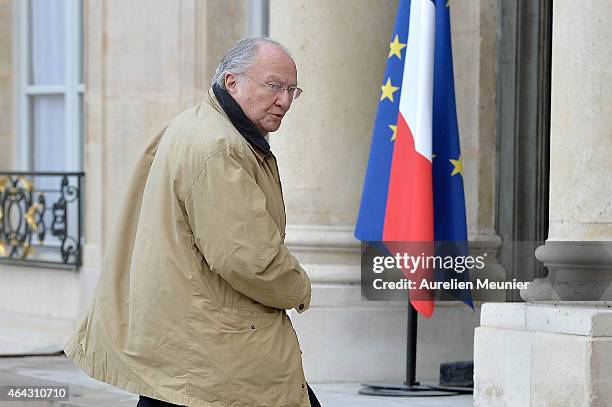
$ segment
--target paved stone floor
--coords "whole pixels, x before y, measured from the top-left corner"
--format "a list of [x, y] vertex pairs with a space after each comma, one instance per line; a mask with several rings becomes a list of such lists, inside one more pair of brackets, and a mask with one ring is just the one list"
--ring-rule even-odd
[[[137, 396], [120, 390], [96, 380], [90, 378], [74, 366], [64, 355], [49, 356], [9, 357], [0, 357], [0, 385], [69, 385], [70, 401], [54, 402], [12, 402], [0, 401], [0, 406], [12, 407], [23, 406], [32, 407], [53, 406], [76, 407], [134, 407], [137, 402]], [[466, 395], [443, 397], [404, 398], [398, 397], [382, 397], [359, 395], [357, 392], [360, 387], [359, 383], [310, 383], [323, 407], [389, 407], [404, 406], [427, 407], [467, 407], [472, 405], [472, 395]]]

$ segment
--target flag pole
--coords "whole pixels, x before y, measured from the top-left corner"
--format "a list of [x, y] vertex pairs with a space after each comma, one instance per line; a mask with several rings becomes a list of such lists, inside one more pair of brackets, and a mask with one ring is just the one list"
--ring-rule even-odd
[[418, 314], [415, 308], [409, 302], [407, 320], [407, 331], [406, 374], [406, 378], [405, 385], [410, 388], [420, 385], [416, 380], [416, 365], [417, 343]]
[[362, 383], [358, 393], [364, 395], [387, 396], [422, 397], [449, 396], [461, 394], [461, 392], [457, 391], [434, 388], [426, 385], [421, 385], [416, 380], [417, 333], [418, 325], [418, 313], [409, 301], [408, 307], [407, 322], [406, 355], [406, 381], [402, 384], [372, 383], [366, 384]]

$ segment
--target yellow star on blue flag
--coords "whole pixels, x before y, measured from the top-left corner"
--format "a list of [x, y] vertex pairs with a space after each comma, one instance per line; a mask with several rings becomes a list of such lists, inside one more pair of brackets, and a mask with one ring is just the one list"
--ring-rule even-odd
[[457, 174], [463, 175], [462, 172], [463, 165], [461, 156], [459, 156], [457, 160], [450, 159], [449, 161], [450, 161], [453, 166], [452, 173], [451, 171], [451, 176], [453, 176]]
[[388, 59], [395, 55], [396, 56], [400, 59], [401, 59], [401, 50], [406, 47], [406, 44], [399, 41], [399, 37], [396, 33], [394, 40], [389, 44], [390, 46], [390, 50], [388, 55]]
[[388, 126], [392, 131], [393, 132], [392, 134], [391, 141], [394, 141], [396, 139], [397, 131], [397, 125], [388, 125]]
[[388, 99], [392, 102], [394, 102], [393, 95], [398, 89], [399, 91], [399, 87], [395, 86], [393, 86], [390, 78], [387, 78], [387, 80], [385, 84], [381, 86], [381, 89], [382, 93], [379, 101], [383, 101], [384, 99]]

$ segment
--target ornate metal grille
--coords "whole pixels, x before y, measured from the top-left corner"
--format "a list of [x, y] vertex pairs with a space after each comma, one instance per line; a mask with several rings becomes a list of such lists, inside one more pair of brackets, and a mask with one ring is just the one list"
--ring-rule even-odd
[[81, 265], [82, 203], [81, 195], [84, 173], [80, 172], [0, 172], [0, 263], [77, 268]]

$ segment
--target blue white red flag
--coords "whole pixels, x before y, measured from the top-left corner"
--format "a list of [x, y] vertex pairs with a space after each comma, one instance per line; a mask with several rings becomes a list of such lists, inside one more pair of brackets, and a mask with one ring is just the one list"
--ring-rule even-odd
[[[467, 241], [467, 233], [461, 159], [455, 100], [448, 0], [400, 0], [381, 91], [355, 235], [359, 240], [392, 242]], [[410, 290], [411, 303], [420, 314], [428, 317], [432, 315], [434, 308], [433, 294]], [[470, 292], [461, 291], [452, 293], [472, 307]], [[413, 279], [433, 279], [432, 270], [422, 269]], [[467, 255], [467, 245], [453, 253]], [[469, 279], [466, 272], [461, 278]]]

